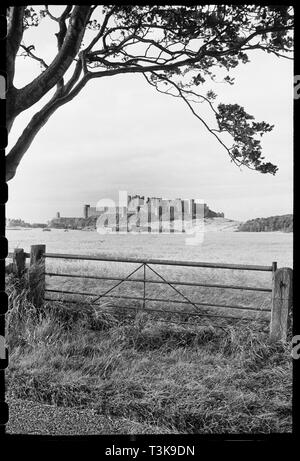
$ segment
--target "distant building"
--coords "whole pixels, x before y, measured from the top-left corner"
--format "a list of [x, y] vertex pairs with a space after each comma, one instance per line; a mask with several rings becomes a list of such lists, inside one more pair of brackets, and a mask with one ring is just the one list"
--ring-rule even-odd
[[87, 219], [89, 215], [89, 211], [90, 205], [86, 204], [85, 206], [84, 204], [83, 216], [86, 220]]
[[[125, 230], [136, 229], [148, 229], [149, 232], [156, 227], [162, 231], [162, 222], [169, 223], [171, 232], [177, 231], [184, 232], [184, 224], [180, 225], [178, 221], [190, 221], [194, 222], [196, 219], [220, 217], [224, 217], [224, 213], [217, 213], [209, 209], [208, 204], [197, 203], [195, 199], [185, 200], [179, 198], [171, 200], [158, 197], [148, 197], [137, 195], [127, 195], [127, 207], [118, 207], [120, 206], [98, 208], [92, 207], [88, 204], [84, 205], [83, 212], [84, 219], [94, 216], [100, 217], [105, 214], [103, 222], [103, 226], [118, 230], [120, 229], [119, 223], [126, 221]], [[110, 218], [113, 224], [109, 225]], [[173, 225], [177, 221], [177, 227]], [[107, 215], [107, 220], [104, 219]]]

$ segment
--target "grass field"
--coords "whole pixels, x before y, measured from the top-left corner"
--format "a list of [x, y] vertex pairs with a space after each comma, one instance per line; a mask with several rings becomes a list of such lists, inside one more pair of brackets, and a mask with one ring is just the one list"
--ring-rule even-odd
[[[112, 309], [110, 314], [101, 312], [101, 308], [70, 309], [57, 302], [46, 304], [42, 313], [38, 314], [28, 298], [28, 285], [26, 280], [19, 280], [10, 274], [7, 281], [10, 304], [7, 326], [7, 339], [10, 352], [10, 363], [7, 373], [7, 390], [10, 398], [49, 404], [55, 407], [93, 410], [95, 414], [106, 418], [107, 422], [98, 433], [255, 433], [290, 432], [292, 427], [292, 361], [288, 344], [279, 342], [270, 344], [268, 338], [268, 322], [261, 322], [261, 312], [254, 321], [206, 319], [202, 317], [194, 320], [192, 325], [167, 323], [143, 312], [139, 313], [131, 320], [118, 315], [118, 309]], [[153, 246], [151, 255], [171, 258], [181, 254], [182, 259], [258, 264], [268, 264], [277, 259], [280, 265], [291, 265], [291, 235], [260, 236], [260, 240], [242, 237], [228, 236], [209, 236], [201, 249], [187, 249], [166, 240], [160, 248]], [[171, 279], [187, 279], [270, 286], [270, 273], [243, 274], [239, 271], [196, 270], [188, 268], [179, 268], [172, 271], [161, 267], [158, 271]], [[227, 303], [234, 300], [240, 304], [267, 307], [270, 300], [269, 294], [258, 294], [225, 290], [209, 290], [197, 287], [197, 291], [187, 293], [195, 299]], [[109, 264], [56, 262], [48, 265], [47, 270], [88, 274], [124, 274], [128, 268]], [[76, 289], [102, 291], [106, 286], [76, 280]], [[96, 253], [100, 248], [81, 248], [71, 250], [71, 237], [66, 253]], [[162, 287], [155, 285], [155, 293], [164, 297], [173, 296]], [[59, 287], [73, 288], [68, 279], [59, 279]], [[133, 283], [121, 292], [141, 290]], [[47, 242], [48, 251], [63, 251], [57, 247]], [[116, 250], [112, 243], [106, 244], [111, 255]], [[142, 256], [151, 249], [144, 244]], [[266, 247], [264, 255], [257, 249]], [[48, 284], [58, 282], [49, 278]], [[131, 255], [137, 251], [133, 246]], [[10, 431], [15, 431], [12, 423]]]
[[227, 232], [217, 231], [204, 233], [202, 243], [195, 245], [186, 245], [186, 235], [176, 234], [141, 234], [137, 235], [127, 234], [116, 235], [112, 234], [102, 235], [95, 232], [90, 232], [75, 230], [70, 230], [66, 232], [62, 229], [54, 229], [50, 232], [44, 232], [40, 229], [18, 230], [11, 230], [7, 229], [6, 233], [9, 243], [10, 252], [18, 246], [28, 251], [33, 244], [46, 244], [47, 252], [86, 254], [104, 254], [124, 256], [132, 256], [198, 261], [269, 265], [273, 261], [277, 261], [279, 266], [292, 266], [292, 250], [293, 234], [277, 232]]

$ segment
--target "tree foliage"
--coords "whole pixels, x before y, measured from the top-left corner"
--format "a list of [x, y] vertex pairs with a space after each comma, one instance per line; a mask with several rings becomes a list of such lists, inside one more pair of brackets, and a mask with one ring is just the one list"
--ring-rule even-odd
[[[269, 162], [264, 162], [260, 139], [263, 134], [272, 130], [272, 126], [265, 122], [257, 122], [239, 104], [220, 104], [215, 107], [215, 93], [211, 90], [202, 93], [200, 88], [210, 81], [214, 81], [218, 72], [224, 72], [224, 82], [235, 83], [229, 72], [238, 65], [248, 63], [251, 52], [257, 50], [289, 59], [292, 50], [293, 8], [285, 5], [258, 6], [254, 5], [199, 5], [185, 6], [129, 5], [81, 6], [71, 5], [60, 7], [60, 15], [55, 15], [52, 8], [46, 5], [41, 7], [8, 7], [7, 64], [7, 126], [9, 131], [18, 116], [39, 101], [45, 101], [26, 126], [7, 156], [7, 180], [13, 178], [20, 161], [37, 134], [56, 110], [76, 97], [90, 80], [123, 74], [139, 74], [158, 91], [183, 100], [192, 112], [222, 145], [234, 163], [239, 166], [243, 165], [261, 172], [275, 174], [278, 167]], [[58, 27], [55, 40], [57, 51], [52, 63], [47, 63], [45, 57], [36, 55], [34, 44], [26, 44], [26, 31], [33, 27], [42, 27], [45, 20], [54, 21]], [[22, 55], [39, 62], [43, 72], [22, 88], [16, 88], [14, 84], [16, 59]], [[206, 103], [215, 118], [214, 127], [199, 113], [199, 103]], [[227, 143], [228, 137], [232, 140], [231, 146]], [[50, 96], [52, 88], [55, 93]]]
[[238, 231], [245, 232], [265, 232], [276, 231], [293, 232], [293, 214], [286, 214], [288, 215], [274, 216], [263, 218], [258, 218], [246, 221], [239, 226]]
[[15, 219], [8, 219], [7, 226], [9, 228], [19, 227], [30, 228], [43, 228], [47, 226], [45, 223], [28, 223], [23, 220], [19, 218]]

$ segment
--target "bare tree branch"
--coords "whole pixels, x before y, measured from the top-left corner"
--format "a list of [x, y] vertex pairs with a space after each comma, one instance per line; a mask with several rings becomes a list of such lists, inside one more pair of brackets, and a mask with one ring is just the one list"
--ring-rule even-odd
[[52, 15], [49, 10], [49, 6], [47, 5], [45, 5], [45, 9], [46, 13], [53, 21], [58, 22], [59, 22], [59, 16], [58, 18]]
[[82, 79], [72, 91], [62, 94], [60, 88], [58, 88], [54, 95], [46, 105], [34, 115], [15, 144], [6, 157], [6, 179], [7, 181], [13, 178], [20, 162], [32, 143], [36, 135], [47, 122], [52, 114], [60, 107], [73, 99], [82, 89], [86, 84], [89, 79], [88, 76], [84, 76]]
[[72, 10], [73, 6], [72, 5], [68, 5], [58, 20], [59, 28], [59, 32], [55, 34], [57, 38], [58, 51], [59, 49], [59, 52], [61, 48], [65, 39], [67, 31], [66, 20]]
[[[164, 76], [156, 73], [155, 71], [151, 73], [161, 80], [167, 82], [175, 88], [178, 92], [177, 96], [169, 93], [165, 93], [172, 96], [179, 97], [184, 101], [191, 111], [196, 118], [201, 121], [201, 122], [205, 127], [218, 141], [222, 145], [229, 155], [232, 161], [238, 166], [240, 166], [236, 161], [232, 155], [230, 150], [224, 143], [221, 139], [215, 132], [215, 130], [211, 129], [201, 116], [196, 112], [188, 99], [185, 95], [186, 91], [179, 87], [176, 83]], [[164, 93], [163, 91], [161, 91], [144, 75], [148, 82], [153, 86], [160, 92]], [[205, 98], [201, 95], [196, 95], [203, 98]], [[192, 93], [195, 94], [197, 93]]]
[[[27, 56], [28, 56], [37, 61], [40, 62], [40, 63], [45, 69], [49, 67], [43, 59], [38, 57], [34, 54], [33, 54], [31, 50], [34, 49], [34, 46], [30, 46], [26, 47], [26, 46], [22, 44], [21, 43], [20, 48], [24, 49], [25, 52], [27, 52], [23, 54]], [[23, 55], [22, 53], [21, 55]]]
[[97, 43], [104, 33], [105, 29], [107, 26], [109, 20], [116, 10], [117, 7], [115, 5], [106, 15], [101, 26], [99, 31], [94, 38], [86, 48], [85, 47], [84, 54], [85, 54], [89, 53], [92, 49], [95, 44]]
[[23, 34], [23, 19], [24, 13], [26, 6], [14, 6], [9, 9], [8, 23], [7, 42], [7, 62], [6, 66], [7, 76], [7, 88], [9, 89], [13, 84], [14, 75], [15, 71], [15, 62], [16, 56], [22, 40]]
[[33, 81], [18, 91], [17, 102], [17, 112], [19, 113], [29, 108], [34, 104], [58, 83], [72, 63], [80, 47], [86, 24], [90, 16], [91, 12], [90, 6], [75, 6], [72, 12], [68, 28], [64, 42], [59, 52], [53, 61], [44, 72]]

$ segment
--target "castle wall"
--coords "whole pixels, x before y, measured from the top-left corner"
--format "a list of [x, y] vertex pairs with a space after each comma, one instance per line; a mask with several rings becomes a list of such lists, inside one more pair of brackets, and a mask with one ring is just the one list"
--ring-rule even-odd
[[[131, 224], [136, 223], [136, 227], [147, 227], [149, 232], [151, 231], [151, 224], [162, 228], [162, 222], [170, 223], [170, 228], [177, 226], [179, 230], [184, 231], [184, 221], [189, 221], [203, 218], [220, 217], [224, 217], [224, 213], [217, 213], [213, 211], [204, 203], [196, 203], [194, 199], [183, 199], [178, 198], [169, 200], [158, 197], [146, 197], [138, 195], [127, 195], [127, 207], [103, 207], [103, 209], [98, 209], [85, 204], [83, 212], [85, 219], [92, 217], [98, 217], [105, 213], [106, 216], [110, 216], [110, 220], [113, 218], [118, 229], [118, 223], [127, 219]], [[179, 226], [179, 221], [183, 223]]]

